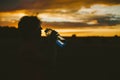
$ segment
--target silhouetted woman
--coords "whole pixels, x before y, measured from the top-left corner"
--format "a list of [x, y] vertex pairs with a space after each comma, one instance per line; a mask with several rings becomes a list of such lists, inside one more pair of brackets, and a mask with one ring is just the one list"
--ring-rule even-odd
[[21, 75], [20, 75], [21, 80], [47, 80], [49, 74], [50, 68], [49, 70], [50, 64], [49, 60], [50, 62], [49, 55], [51, 55], [47, 53], [51, 53], [49, 52], [53, 50], [49, 47], [45, 47], [48, 46], [47, 41], [43, 40], [41, 37], [41, 29], [42, 31], [41, 25], [41, 21], [35, 16], [25, 16], [21, 18], [18, 24], [18, 28], [20, 35], [20, 39], [19, 37], [20, 43], [20, 47], [18, 53], [20, 68]]

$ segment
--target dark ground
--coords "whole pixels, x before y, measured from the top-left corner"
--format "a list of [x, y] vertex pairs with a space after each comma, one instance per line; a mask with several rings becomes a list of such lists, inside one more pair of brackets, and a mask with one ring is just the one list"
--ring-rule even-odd
[[[56, 67], [54, 68], [56, 71], [54, 75], [55, 79], [56, 80], [120, 80], [120, 41], [120, 37], [114, 36], [116, 37], [78, 37], [72, 36], [74, 37], [66, 37], [67, 43], [67, 45], [63, 48], [61, 48], [57, 47], [55, 51], [56, 55]], [[5, 27], [0, 27], [0, 74], [1, 72], [0, 80], [19, 80], [18, 78], [19, 74], [19, 70], [17, 69], [17, 65], [15, 64], [17, 59], [16, 58], [17, 53], [16, 55], [17, 48], [20, 43], [20, 40], [18, 40], [18, 34], [17, 29], [13, 28]], [[47, 47], [47, 44], [46, 45]]]
[[[56, 51], [57, 55], [56, 60], [56, 67], [55, 80], [120, 80], [120, 37], [78, 37], [67, 37], [66, 36], [67, 44], [63, 49], [59, 49]], [[0, 52], [1, 70], [2, 76], [0, 80], [12, 80], [11, 76], [13, 76], [17, 77], [15, 74], [13, 75], [15, 66], [13, 67], [16, 54], [11, 52], [13, 49], [14, 51], [16, 50], [12, 48], [15, 48], [18, 43], [18, 42], [13, 39], [15, 38], [1, 38], [0, 41]], [[8, 75], [5, 74], [7, 73]], [[2, 79], [3, 78], [5, 79]]]
[[69, 42], [67, 46], [66, 47], [66, 52], [63, 54], [59, 56], [58, 63], [58, 70], [59, 74], [62, 74], [62, 76], [60, 80], [64, 77], [65, 80], [68, 80], [68, 78], [74, 80], [78, 80], [76, 79], [83, 80], [90, 80], [88, 79], [95, 80], [119, 80], [120, 70], [119, 61], [120, 63], [120, 38], [116, 37], [106, 37], [108, 38], [102, 37], [82, 37], [80, 38], [71, 38], [67, 41]]

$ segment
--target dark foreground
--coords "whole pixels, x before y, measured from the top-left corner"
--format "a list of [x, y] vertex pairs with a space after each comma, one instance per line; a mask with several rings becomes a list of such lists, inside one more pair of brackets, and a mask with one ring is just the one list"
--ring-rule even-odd
[[[83, 37], [79, 38], [73, 37], [68, 37], [70, 38], [66, 38], [67, 42], [67, 45], [62, 49], [57, 48], [56, 54], [56, 60], [55, 75], [54, 73], [55, 80], [120, 80], [120, 58], [120, 37], [107, 37], [109, 38], [101, 37]], [[0, 56], [1, 70], [2, 76], [1, 74], [0, 80], [13, 80], [17, 79], [18, 74], [16, 70], [15, 71], [15, 66], [13, 62], [15, 62], [15, 58], [16, 54], [15, 53], [11, 53], [11, 50], [14, 50], [15, 47], [18, 42], [16, 41], [12, 38], [1, 38], [0, 41]], [[15, 77], [17, 78], [12, 78]]]
[[120, 70], [119, 61], [120, 63], [120, 38], [116, 37], [112, 38], [96, 37], [87, 37], [85, 38], [76, 38], [70, 39], [67, 50], [67, 51], [69, 51], [62, 55], [61, 56], [58, 63], [59, 67], [58, 72], [59, 70], [59, 75], [62, 74], [62, 76], [61, 78], [65, 77], [66, 79], [64, 80], [68, 80], [68, 78], [74, 80], [78, 80], [76, 79], [83, 80], [115, 80], [119, 80]]

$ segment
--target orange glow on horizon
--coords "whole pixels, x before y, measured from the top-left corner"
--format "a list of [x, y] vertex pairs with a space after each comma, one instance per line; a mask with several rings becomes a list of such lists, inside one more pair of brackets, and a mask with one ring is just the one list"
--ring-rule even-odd
[[15, 10], [17, 11], [5, 12], [0, 12], [0, 26], [13, 26], [17, 28], [18, 26], [17, 27], [18, 22], [20, 19], [22, 17], [26, 15], [28, 15], [26, 10]]
[[[71, 28], [67, 29], [53, 29], [55, 30], [62, 36], [72, 36], [74, 33], [77, 37], [84, 36], [103, 36], [107, 37], [112, 36], [110, 37], [116, 36], [114, 35], [120, 36], [120, 29], [101, 29], [103, 28], [99, 29], [74, 29]], [[42, 36], [45, 36], [44, 30], [42, 30]]]

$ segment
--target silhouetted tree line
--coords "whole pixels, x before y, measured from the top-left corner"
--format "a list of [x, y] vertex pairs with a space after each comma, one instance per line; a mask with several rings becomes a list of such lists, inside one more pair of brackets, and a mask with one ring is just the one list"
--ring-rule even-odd
[[[106, 44], [107, 45], [112, 45], [119, 44], [120, 40], [120, 37], [116, 35], [113, 37], [98, 37], [100, 36], [93, 37], [95, 36], [91, 37], [78, 37], [74, 34], [70, 37], [65, 37], [67, 41], [68, 45], [75, 46], [73, 45], [78, 45], [79, 43], [79, 47], [81, 45], [82, 46], [91, 45], [89, 46], [94, 45], [96, 46], [97, 44], [97, 46], [100, 45], [102, 46]], [[13, 26], [0, 26], [0, 38], [16, 38], [20, 37], [19, 34], [19, 33], [18, 29]]]
[[[120, 37], [116, 35], [113, 37], [100, 37], [98, 36], [94, 37], [96, 36], [90, 37], [78, 37], [74, 34], [70, 37], [65, 37], [67, 41], [67, 46], [71, 46], [69, 45], [73, 46], [77, 46], [75, 45], [80, 46], [101, 46], [108, 45], [106, 46], [111, 45], [118, 45], [120, 42]], [[16, 38], [20, 37], [19, 34], [19, 33], [18, 29], [13, 26], [0, 26], [0, 36], [1, 40], [3, 38], [10, 38], [8, 39], [12, 38]]]
[[18, 37], [18, 29], [14, 27], [6, 26], [0, 26], [0, 38], [4, 38], [2, 37], [6, 38], [10, 38], [15, 37], [13, 38]]

